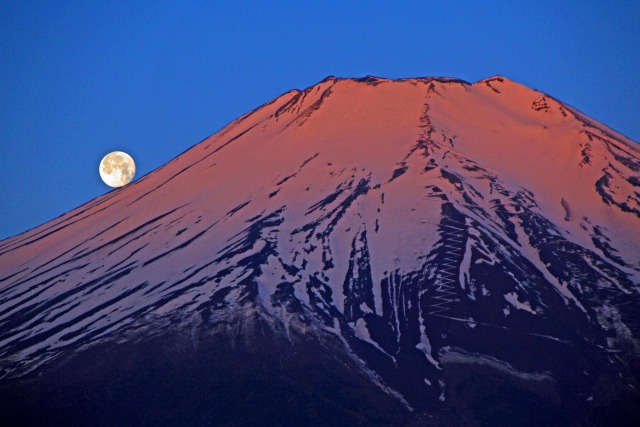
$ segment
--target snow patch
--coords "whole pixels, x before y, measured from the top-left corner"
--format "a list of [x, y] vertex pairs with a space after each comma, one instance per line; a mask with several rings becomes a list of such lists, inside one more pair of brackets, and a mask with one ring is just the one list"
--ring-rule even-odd
[[477, 364], [486, 366], [515, 377], [529, 381], [555, 381], [552, 375], [546, 372], [527, 372], [521, 371], [515, 368], [510, 364], [505, 361], [496, 358], [492, 356], [476, 353], [471, 353], [459, 348], [455, 348], [447, 346], [442, 349], [439, 354], [440, 359], [443, 364]]
[[525, 300], [526, 301], [520, 302], [518, 296], [515, 292], [512, 292], [504, 295], [504, 299], [508, 302], [514, 307], [519, 310], [523, 310], [535, 315], [536, 313], [532, 308], [529, 302]]

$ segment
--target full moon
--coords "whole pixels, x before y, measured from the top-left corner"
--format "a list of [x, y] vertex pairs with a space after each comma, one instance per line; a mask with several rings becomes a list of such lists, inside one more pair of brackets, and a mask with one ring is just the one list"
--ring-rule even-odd
[[118, 151], [114, 151], [105, 156], [100, 163], [99, 172], [102, 179], [109, 187], [120, 187], [129, 183], [134, 177], [136, 169], [135, 164], [131, 156], [124, 152]]

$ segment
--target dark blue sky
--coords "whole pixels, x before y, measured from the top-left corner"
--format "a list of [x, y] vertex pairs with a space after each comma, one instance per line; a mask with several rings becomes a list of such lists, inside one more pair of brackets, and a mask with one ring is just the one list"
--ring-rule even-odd
[[98, 177], [98, 162], [107, 152], [118, 149], [130, 152], [138, 164], [137, 178], [158, 167], [240, 115], [290, 89], [307, 87], [330, 75], [348, 77], [372, 74], [391, 78], [434, 75], [458, 77], [472, 82], [498, 73], [559, 98], [639, 142], [640, 138], [640, 1], [408, 1], [238, 2], [204, 1], [95, 2], [89, 1], [11, 1], [0, 2], [0, 239], [25, 231], [110, 190]]

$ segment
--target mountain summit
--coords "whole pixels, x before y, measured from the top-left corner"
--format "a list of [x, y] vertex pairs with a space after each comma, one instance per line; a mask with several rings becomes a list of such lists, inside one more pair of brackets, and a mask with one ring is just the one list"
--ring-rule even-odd
[[292, 90], [238, 119], [153, 172], [34, 229], [0, 243], [0, 418], [25, 424], [212, 425], [497, 425], [544, 422], [556, 425], [639, 421], [640, 392], [640, 149], [638, 144], [550, 96], [499, 76], [472, 83], [450, 78], [384, 79], [370, 76], [357, 79], [328, 78], [302, 91]]

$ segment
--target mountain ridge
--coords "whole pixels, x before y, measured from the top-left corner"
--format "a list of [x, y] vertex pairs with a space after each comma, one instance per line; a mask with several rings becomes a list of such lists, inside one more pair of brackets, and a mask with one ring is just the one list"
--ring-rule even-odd
[[[640, 298], [640, 155], [633, 142], [548, 95], [497, 75], [472, 84], [452, 78], [385, 79], [369, 76], [354, 80], [329, 77], [308, 89], [290, 91], [244, 115], [159, 168], [127, 186], [113, 190], [41, 226], [0, 242], [0, 384], [66, 369], [60, 360], [79, 358], [96, 345], [129, 346], [134, 356], [157, 336], [171, 329], [196, 348], [220, 342], [219, 351], [261, 353], [250, 345], [257, 342], [270, 354], [304, 348], [310, 353], [336, 355], [363, 378], [414, 414], [445, 420], [456, 407], [462, 424], [471, 423], [475, 397], [460, 390], [477, 375], [484, 379], [471, 387], [507, 388], [522, 400], [514, 406], [530, 414], [532, 400], [548, 409], [544, 416], [572, 419], [596, 400], [607, 413], [612, 395], [627, 403], [637, 401], [640, 322], [636, 314]], [[256, 330], [292, 345], [272, 352]], [[171, 346], [158, 352], [173, 361]], [[632, 419], [638, 413], [621, 411]]]

